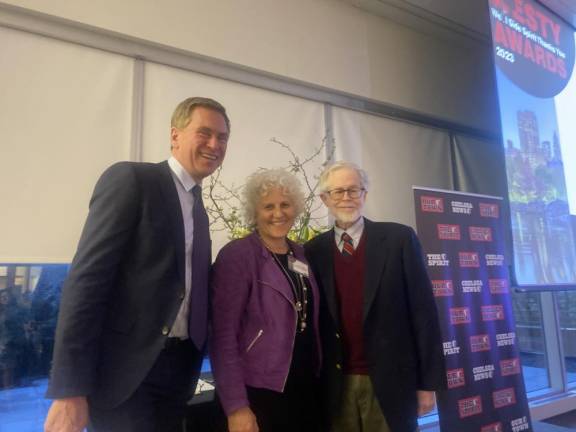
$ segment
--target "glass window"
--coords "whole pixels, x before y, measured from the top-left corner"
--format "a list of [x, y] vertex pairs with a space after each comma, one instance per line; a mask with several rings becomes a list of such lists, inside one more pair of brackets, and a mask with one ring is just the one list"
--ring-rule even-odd
[[549, 387], [550, 383], [548, 371], [548, 363], [544, 333], [540, 293], [530, 292], [515, 292], [512, 294], [513, 302], [513, 307], [516, 324], [516, 332], [521, 361], [522, 362], [523, 374], [527, 393], [532, 391], [544, 389]]
[[0, 268], [0, 430], [24, 432], [41, 430], [50, 401], [44, 399], [50, 366], [61, 286], [68, 270], [68, 264], [27, 266], [5, 265]]
[[556, 293], [556, 301], [559, 318], [561, 337], [565, 357], [566, 379], [568, 383], [576, 383], [576, 291], [560, 292]]
[[[69, 268], [68, 264], [16, 265], [0, 265], [0, 431], [21, 432], [35, 432], [43, 430], [43, 424], [51, 402], [44, 397], [46, 391], [53, 350], [54, 339], [61, 289]], [[196, 394], [202, 393], [203, 398], [194, 398], [200, 402], [213, 399], [213, 389], [210, 364], [207, 357], [203, 361], [201, 379], [196, 390]]]

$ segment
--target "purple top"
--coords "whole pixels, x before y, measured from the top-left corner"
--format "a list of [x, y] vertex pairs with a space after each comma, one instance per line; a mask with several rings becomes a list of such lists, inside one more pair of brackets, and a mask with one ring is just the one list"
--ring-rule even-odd
[[[229, 415], [240, 408], [249, 406], [246, 390], [246, 385], [282, 392], [290, 369], [296, 329], [297, 312], [293, 304], [293, 293], [288, 281], [274, 260], [271, 253], [263, 246], [255, 232], [245, 238], [232, 241], [221, 250], [214, 265], [213, 284], [213, 330], [210, 343], [210, 355], [218, 393], [225, 413]], [[310, 283], [313, 299], [313, 330], [316, 338], [317, 358], [321, 358], [318, 323], [319, 307], [319, 293], [317, 284], [310, 270]], [[303, 248], [299, 245], [289, 242], [297, 259], [307, 264]], [[321, 363], [319, 360], [317, 373], [318, 375]]]

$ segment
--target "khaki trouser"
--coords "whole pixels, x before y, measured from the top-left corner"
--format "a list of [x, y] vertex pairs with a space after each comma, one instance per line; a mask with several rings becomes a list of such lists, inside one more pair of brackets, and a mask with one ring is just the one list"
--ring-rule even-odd
[[333, 418], [332, 432], [390, 432], [390, 429], [382, 412], [375, 396], [369, 375], [345, 375], [344, 379], [343, 398], [340, 412]]

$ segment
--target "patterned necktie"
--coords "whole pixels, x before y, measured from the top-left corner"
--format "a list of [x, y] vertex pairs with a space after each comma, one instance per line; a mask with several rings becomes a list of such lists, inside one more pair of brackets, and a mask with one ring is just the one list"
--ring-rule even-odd
[[343, 232], [341, 236], [341, 239], [343, 243], [342, 254], [345, 256], [352, 256], [354, 253], [354, 243], [352, 238], [348, 233], [344, 232]]
[[189, 309], [189, 336], [200, 351], [203, 347], [206, 339], [208, 314], [208, 280], [211, 258], [209, 227], [208, 217], [202, 199], [202, 191], [201, 186], [197, 185], [192, 188], [192, 193], [194, 197], [194, 202], [192, 214], [193, 218], [192, 266], [192, 276]]

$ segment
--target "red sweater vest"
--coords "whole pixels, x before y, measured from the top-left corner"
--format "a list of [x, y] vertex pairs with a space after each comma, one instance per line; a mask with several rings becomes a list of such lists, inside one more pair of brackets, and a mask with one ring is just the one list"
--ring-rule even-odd
[[365, 261], [365, 234], [364, 232], [352, 256], [344, 256], [334, 245], [335, 283], [339, 302], [344, 350], [344, 373], [368, 375], [368, 368], [364, 353], [363, 328], [364, 273]]

